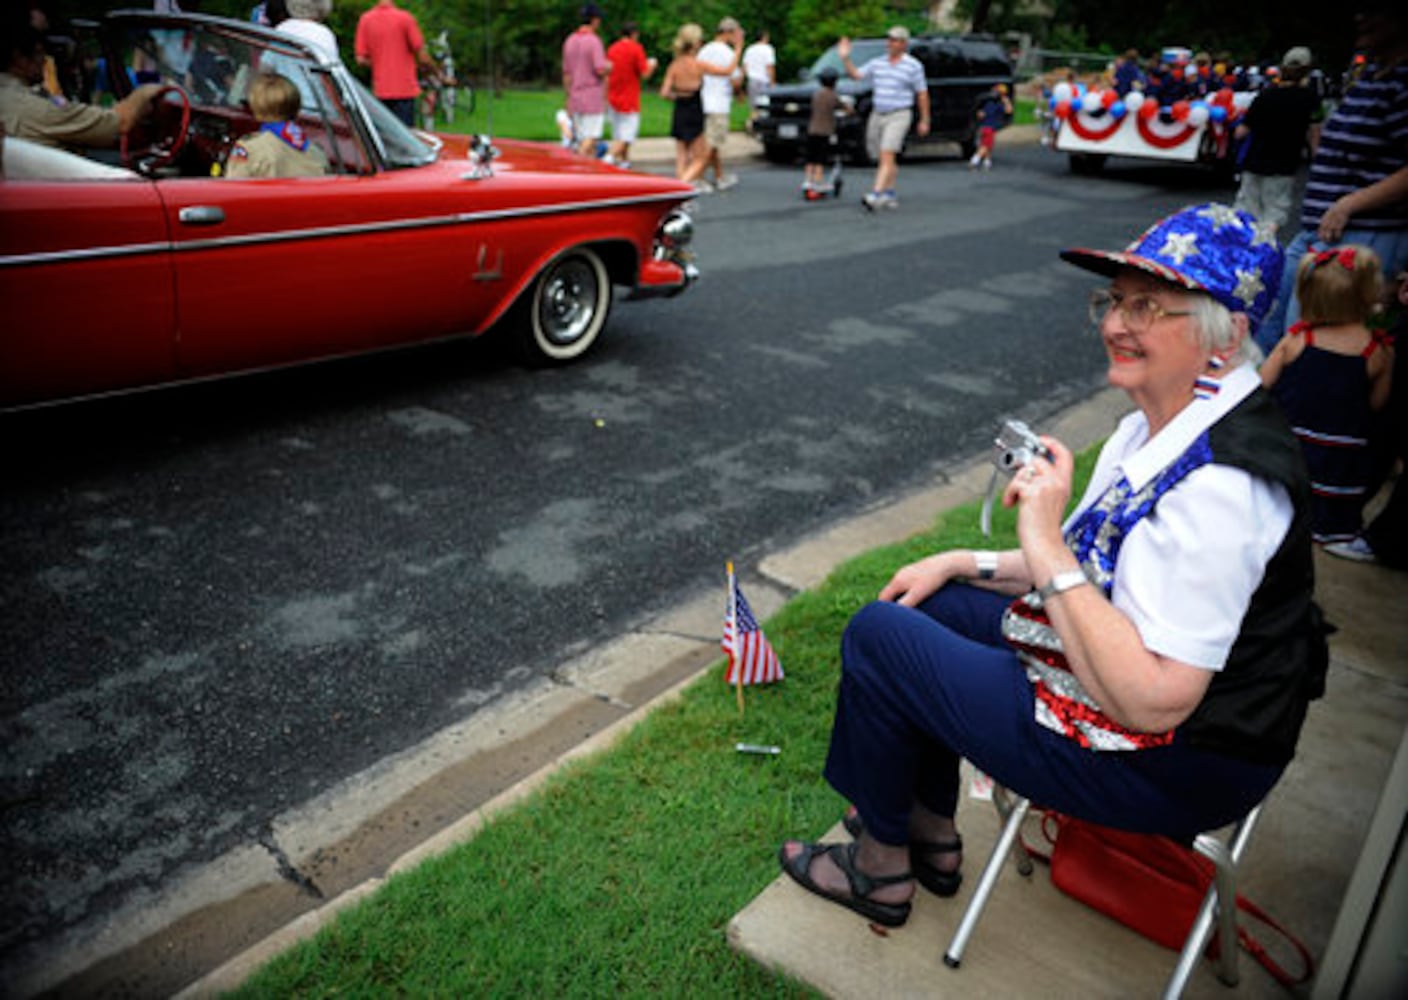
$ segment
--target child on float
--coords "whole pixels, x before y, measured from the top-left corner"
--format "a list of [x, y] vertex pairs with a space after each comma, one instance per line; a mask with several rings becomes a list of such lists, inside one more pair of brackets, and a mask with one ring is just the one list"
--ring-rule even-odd
[[1301, 308], [1301, 320], [1291, 326], [1266, 359], [1261, 370], [1263, 383], [1279, 401], [1302, 447], [1309, 470], [1312, 490], [1312, 534], [1317, 543], [1334, 544], [1353, 541], [1362, 529], [1362, 509], [1380, 475], [1370, 439], [1377, 425], [1376, 414], [1388, 404], [1391, 388], [1393, 349], [1365, 325], [1381, 301], [1382, 285], [1380, 258], [1368, 247], [1348, 245], [1305, 255], [1297, 271], [1295, 292]]
[[255, 120], [261, 123], [258, 131], [242, 137], [231, 148], [226, 167], [226, 175], [231, 178], [261, 178], [318, 176], [328, 173], [328, 161], [321, 149], [311, 143], [295, 120], [301, 106], [299, 90], [291, 80], [277, 73], [261, 72], [255, 76], [249, 87], [247, 99]]

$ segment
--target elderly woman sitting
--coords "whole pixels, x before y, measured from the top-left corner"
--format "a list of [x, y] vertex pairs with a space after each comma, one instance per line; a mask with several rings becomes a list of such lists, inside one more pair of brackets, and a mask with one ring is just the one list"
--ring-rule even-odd
[[1017, 506], [1018, 549], [1000, 552], [944, 551], [901, 569], [848, 626], [842, 644], [842, 674], [825, 777], [856, 806], [845, 822], [857, 841], [847, 844], [783, 843], [782, 868], [804, 888], [888, 926], [907, 919], [915, 881], [945, 897], [959, 889], [961, 842], [955, 827], [960, 757], [1032, 801], [1108, 826], [1188, 837], [1239, 818], [1269, 792], [1292, 757], [1308, 702], [1322, 691], [1327, 654], [1313, 591], [1307, 484], [1298, 446], [1242, 351], [1280, 279], [1281, 253], [1250, 216], [1221, 205], [1190, 207], [1156, 223], [1124, 252], [1065, 250], [1063, 259], [1111, 279], [1090, 301], [1108, 357], [1108, 379], [1136, 404], [1104, 446], [1084, 497], [1063, 524], [1074, 471], [1071, 453], [1055, 439], [1008, 484], [1002, 502]]

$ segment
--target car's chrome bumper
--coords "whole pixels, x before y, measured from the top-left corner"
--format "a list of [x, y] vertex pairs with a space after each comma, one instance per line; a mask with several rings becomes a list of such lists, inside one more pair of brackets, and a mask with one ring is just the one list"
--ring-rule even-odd
[[676, 296], [698, 280], [699, 272], [689, 247], [693, 234], [693, 220], [682, 208], [677, 208], [663, 219], [656, 233], [651, 258], [643, 263], [635, 286], [628, 298], [635, 299]]

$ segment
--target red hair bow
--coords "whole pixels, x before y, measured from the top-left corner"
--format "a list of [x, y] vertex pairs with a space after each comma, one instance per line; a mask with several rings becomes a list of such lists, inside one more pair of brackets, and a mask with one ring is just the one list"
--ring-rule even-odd
[[1353, 270], [1355, 263], [1356, 254], [1354, 247], [1340, 247], [1342, 248], [1319, 251], [1314, 254], [1314, 266], [1318, 267], [1336, 260], [1347, 270]]

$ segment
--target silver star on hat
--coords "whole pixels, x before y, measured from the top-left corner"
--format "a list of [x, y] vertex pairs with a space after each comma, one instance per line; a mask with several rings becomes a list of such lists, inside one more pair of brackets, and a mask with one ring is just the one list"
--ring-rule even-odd
[[1221, 204], [1213, 203], [1198, 212], [1199, 216], [1213, 220], [1215, 230], [1223, 226], [1232, 226], [1239, 229], [1243, 227], [1243, 222], [1234, 208]]
[[1266, 289], [1258, 271], [1247, 271], [1237, 268], [1236, 273], [1238, 284], [1232, 293], [1249, 308], [1253, 305], [1258, 296]]
[[1161, 256], [1167, 257], [1179, 265], [1183, 264], [1188, 257], [1196, 255], [1200, 252], [1196, 246], [1197, 235], [1193, 233], [1169, 233], [1163, 245], [1157, 252]]

